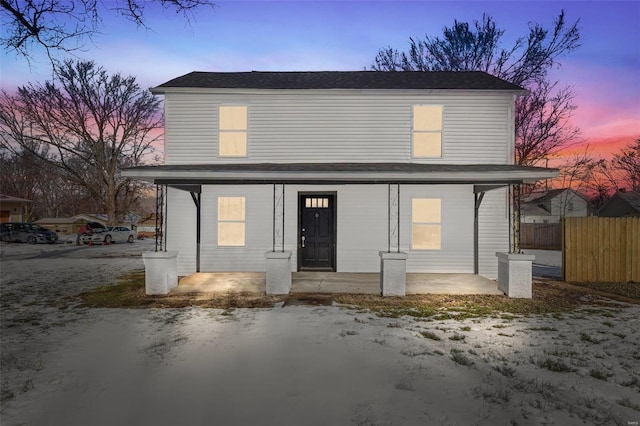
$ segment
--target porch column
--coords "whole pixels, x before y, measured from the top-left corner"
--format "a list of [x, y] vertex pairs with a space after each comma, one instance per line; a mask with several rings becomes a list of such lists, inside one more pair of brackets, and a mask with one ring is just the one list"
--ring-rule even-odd
[[400, 184], [388, 184], [388, 248], [387, 252], [393, 252], [400, 253], [400, 248], [400, 188]]
[[479, 210], [486, 192], [492, 190], [504, 187], [507, 184], [491, 184], [487, 185], [474, 185], [474, 225], [473, 234], [474, 274], [479, 275]]
[[477, 275], [479, 274], [479, 209], [485, 194], [485, 192], [480, 192], [478, 195], [477, 191], [474, 195], [474, 274]]
[[284, 208], [285, 202], [285, 184], [273, 184], [273, 242], [272, 251], [275, 252], [277, 251], [284, 252], [284, 244], [285, 212]]
[[273, 230], [272, 251], [265, 253], [266, 265], [266, 295], [274, 295], [289, 294], [291, 286], [291, 251], [285, 251], [285, 184], [273, 184]]
[[166, 251], [165, 231], [164, 227], [166, 219], [166, 215], [167, 203], [165, 202], [165, 198], [167, 191], [166, 185], [156, 184], [156, 196], [155, 215], [156, 213], [155, 222], [155, 251]]
[[384, 296], [404, 296], [406, 293], [406, 260], [408, 256], [406, 253], [400, 252], [400, 184], [388, 184], [388, 250], [379, 252], [381, 261], [380, 266], [380, 276], [381, 294]]
[[199, 187], [197, 191], [190, 191], [190, 194], [193, 200], [196, 207], [196, 272], [199, 273], [200, 271], [200, 260], [201, 230], [201, 191]]

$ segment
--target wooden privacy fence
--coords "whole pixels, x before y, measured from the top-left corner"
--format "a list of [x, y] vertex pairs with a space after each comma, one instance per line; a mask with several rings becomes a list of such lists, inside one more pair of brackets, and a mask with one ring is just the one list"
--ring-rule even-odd
[[609, 218], [588, 217], [584, 218], [563, 218], [563, 281], [602, 282], [640, 282], [640, 218]]
[[522, 223], [520, 226], [520, 244], [521, 248], [535, 249], [562, 250], [562, 223]]

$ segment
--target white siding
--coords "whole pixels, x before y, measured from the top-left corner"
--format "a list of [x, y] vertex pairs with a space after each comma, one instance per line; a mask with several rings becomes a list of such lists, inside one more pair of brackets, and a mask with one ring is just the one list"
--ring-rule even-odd
[[[272, 250], [272, 214], [273, 194], [271, 185], [219, 186], [202, 185], [202, 202], [201, 271], [250, 271], [265, 272], [265, 252]], [[245, 247], [218, 247], [217, 228], [217, 200], [218, 196], [233, 197], [245, 197]]]
[[[246, 94], [172, 93], [166, 95], [165, 104], [166, 124], [165, 147], [165, 164], [193, 164], [247, 162], [327, 162], [342, 161], [448, 163], [453, 164], [488, 163], [509, 163], [509, 144], [512, 139], [512, 125], [509, 120], [513, 100], [510, 94], [480, 92], [422, 94], [418, 92], [360, 93], [329, 92], [324, 93], [277, 93], [271, 92]], [[444, 105], [443, 159], [411, 159], [412, 104], [435, 104]], [[234, 158], [217, 158], [217, 119], [219, 105], [247, 105], [249, 117], [248, 141], [248, 157]]]
[[171, 251], [178, 250], [177, 269], [178, 276], [186, 276], [196, 271], [196, 208], [189, 192], [169, 188], [166, 193], [167, 213], [165, 218], [166, 224], [166, 240], [167, 250]]
[[495, 252], [508, 252], [510, 248], [509, 237], [510, 222], [508, 218], [507, 189], [497, 189], [486, 192], [479, 210], [479, 274], [491, 279], [496, 279], [498, 264]]
[[588, 204], [585, 199], [569, 190], [568, 190], [551, 199], [551, 214], [561, 217], [584, 217], [588, 216]]
[[[471, 185], [405, 185], [400, 188], [401, 238], [400, 249], [408, 254], [407, 272], [473, 273], [473, 190]], [[204, 185], [202, 197], [201, 271], [265, 271], [265, 252], [272, 250], [273, 194], [271, 185], [248, 185], [244, 186], [222, 185]], [[292, 251], [292, 271], [297, 270], [298, 221], [298, 192], [335, 192], [337, 203], [337, 272], [379, 272], [380, 265], [379, 252], [388, 249], [388, 219], [387, 185], [287, 185], [285, 196], [285, 250]], [[186, 275], [195, 272], [196, 234], [195, 207], [189, 193], [170, 189], [168, 193], [169, 206], [167, 244], [169, 250], [179, 250], [178, 275]], [[480, 274], [494, 278], [497, 270], [496, 251], [508, 250], [508, 228], [504, 205], [506, 196], [503, 190], [487, 192], [481, 208], [480, 257]], [[442, 202], [442, 250], [411, 250], [411, 199], [415, 198], [440, 198]], [[217, 196], [246, 196], [246, 245], [242, 247], [217, 247]]]
[[286, 228], [285, 233], [286, 243], [286, 250], [293, 251], [293, 270], [297, 270], [298, 200], [298, 192], [336, 192], [337, 214], [336, 268], [338, 272], [374, 272], [379, 271], [379, 251], [387, 249], [388, 234], [387, 221], [388, 209], [386, 185], [356, 185], [316, 186], [288, 185], [286, 191]]
[[[407, 272], [460, 273], [473, 273], [473, 226], [474, 198], [472, 185], [434, 185], [430, 186], [414, 185], [400, 186], [401, 196], [400, 210], [401, 222], [401, 251], [408, 253], [407, 266]], [[440, 250], [411, 250], [411, 203], [413, 198], [440, 198], [442, 211], [441, 234], [442, 238]]]

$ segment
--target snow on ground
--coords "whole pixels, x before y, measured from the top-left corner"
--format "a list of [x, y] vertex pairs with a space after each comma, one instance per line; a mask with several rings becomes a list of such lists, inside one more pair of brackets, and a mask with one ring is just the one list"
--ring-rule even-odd
[[562, 250], [556, 250], [526, 249], [522, 252], [526, 254], [534, 255], [535, 259], [532, 266], [532, 270], [533, 276], [560, 280], [562, 276]]
[[535, 257], [534, 263], [537, 264], [551, 266], [562, 267], [562, 250], [553, 250], [531, 249], [525, 249], [521, 251], [526, 254], [534, 255]]
[[80, 247], [60, 244], [52, 246], [0, 245], [1, 288], [1, 425], [481, 425], [600, 424], [637, 425], [640, 420], [640, 307], [622, 304], [585, 308], [567, 314], [525, 317], [506, 315], [497, 318], [433, 321], [381, 317], [340, 307], [287, 306], [283, 308], [222, 310], [197, 308], [132, 310], [80, 308], [75, 295], [96, 286], [114, 283], [117, 274], [144, 268], [139, 254], [154, 247], [150, 240], [127, 245]]

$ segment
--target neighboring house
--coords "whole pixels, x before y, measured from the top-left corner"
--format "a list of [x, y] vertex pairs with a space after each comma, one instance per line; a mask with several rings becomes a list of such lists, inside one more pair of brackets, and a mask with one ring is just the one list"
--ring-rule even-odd
[[0, 223], [11, 222], [23, 222], [27, 216], [26, 210], [33, 201], [20, 198], [2, 194], [0, 194]]
[[356, 72], [252, 72], [234, 73], [192, 72], [151, 89], [154, 94], [165, 95], [165, 138], [164, 165], [137, 167], [123, 171], [123, 175], [156, 183], [160, 200], [164, 202], [166, 250], [178, 252], [178, 275], [218, 271], [265, 271], [267, 260], [279, 253], [290, 257], [290, 271], [380, 272], [381, 252], [406, 254], [406, 272], [467, 273], [496, 278], [498, 271], [496, 252], [510, 250], [510, 225], [507, 186], [557, 176], [557, 170], [514, 165], [514, 101], [526, 92], [520, 87], [481, 72]]
[[82, 220], [88, 222], [96, 222], [106, 227], [107, 225], [107, 219], [106, 215], [94, 214], [80, 214], [72, 217], [71, 219], [78, 220]]
[[603, 217], [640, 217], [640, 192], [636, 191], [619, 191], [602, 206], [598, 212], [598, 216]]
[[[82, 214], [67, 218], [44, 218], [36, 221], [37, 224], [63, 235], [72, 234], [77, 234], [82, 226], [87, 224], [89, 222], [96, 222], [107, 227], [108, 217], [106, 214]], [[139, 220], [140, 216], [134, 213], [130, 213], [125, 216], [125, 220], [117, 224], [120, 226], [125, 226], [133, 230], [135, 226], [134, 224]]]
[[[85, 220], [89, 222], [94, 221], [106, 226], [108, 225], [108, 214], [94, 213], [96, 214], [81, 214], [72, 217], [75, 219], [81, 219]], [[127, 212], [121, 221], [118, 222], [117, 226], [125, 226], [131, 229], [135, 229], [137, 223], [141, 217], [135, 213], [131, 212]]]
[[88, 220], [81, 218], [73, 217], [69, 218], [44, 218], [34, 222], [41, 226], [62, 235], [77, 234], [82, 226], [87, 224]]
[[569, 188], [560, 188], [539, 192], [535, 192], [525, 197], [521, 203], [521, 223], [559, 223], [563, 217], [585, 217], [589, 215], [589, 201], [579, 192]]

